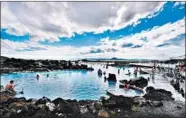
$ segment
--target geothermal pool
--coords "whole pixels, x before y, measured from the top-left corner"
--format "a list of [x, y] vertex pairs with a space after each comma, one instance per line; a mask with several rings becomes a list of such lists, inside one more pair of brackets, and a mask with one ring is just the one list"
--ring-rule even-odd
[[[119, 67], [113, 67], [109, 66], [108, 69], [103, 68], [103, 66], [99, 64], [89, 64], [89, 66], [93, 67], [95, 71], [77, 70], [65, 70], [46, 72], [38, 72], [40, 73], [30, 72], [23, 72], [19, 73], [3, 74], [1, 76], [1, 84], [5, 86], [10, 80], [14, 80], [16, 84], [18, 84], [15, 89], [20, 92], [23, 87], [24, 93], [23, 95], [17, 95], [17, 97], [36, 98], [40, 98], [44, 96], [45, 96], [51, 99], [54, 99], [58, 97], [61, 97], [65, 99], [69, 99], [86, 100], [86, 99], [97, 100], [102, 96], [103, 96], [107, 97], [105, 93], [106, 93], [106, 90], [118, 95], [133, 96], [139, 96], [143, 94], [133, 90], [128, 90], [120, 89], [119, 86], [119, 81], [115, 83], [113, 82], [104, 81], [104, 75], [101, 77], [98, 76], [97, 71], [99, 69], [101, 69], [106, 72], [106, 78], [108, 75], [108, 73], [112, 73], [116, 74], [117, 80], [129, 79], [134, 78], [134, 75], [129, 76], [125, 75], [128, 71], [129, 70], [133, 73], [134, 68], [125, 67], [125, 69], [121, 68], [119, 75], [118, 72]], [[160, 79], [159, 80], [157, 76], [157, 81], [155, 78], [155, 82], [149, 82], [149, 85], [154, 86], [156, 87], [154, 88], [161, 88], [171, 90], [171, 93], [172, 91], [174, 97], [175, 97], [179, 100], [183, 100], [183, 99], [180, 94], [177, 93], [174, 89], [166, 80]], [[38, 81], [36, 78], [37, 73], [40, 75], [40, 79]], [[138, 76], [143, 76], [146, 78], [150, 75], [139, 75], [138, 73]], [[48, 78], [47, 74], [49, 74]]]

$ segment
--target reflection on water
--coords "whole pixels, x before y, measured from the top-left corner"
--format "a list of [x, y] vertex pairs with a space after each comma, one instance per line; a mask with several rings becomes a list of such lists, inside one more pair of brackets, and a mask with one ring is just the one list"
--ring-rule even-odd
[[116, 82], [110, 81], [108, 81], [108, 87], [115, 87], [116, 86]]
[[[118, 95], [133, 96], [140, 95], [142, 94], [137, 91], [120, 89], [119, 86], [119, 80], [123, 80], [124, 79], [128, 80], [136, 77], [133, 73], [134, 69], [132, 68], [124, 67], [126, 68], [113, 67], [109, 66], [107, 70], [107, 66], [101, 66], [97, 64], [90, 64], [95, 70], [91, 72], [90, 71], [82, 70], [73, 70], [53, 71], [49, 72], [31, 73], [27, 72], [23, 73], [17, 73], [7, 74], [1, 75], [1, 81], [4, 86], [7, 83], [12, 79], [19, 85], [16, 88], [17, 91], [21, 91], [22, 88], [24, 88], [24, 94], [23, 96], [27, 98], [40, 98], [44, 96], [48, 97], [52, 99], [53, 99], [57, 97], [61, 97], [65, 99], [75, 99], [79, 100], [86, 99], [91, 99], [95, 100], [100, 98], [102, 96], [106, 96], [106, 90]], [[104, 79], [105, 77], [108, 78], [108, 77], [109, 72], [110, 73], [116, 74], [117, 82], [109, 82]], [[102, 71], [103, 72], [107, 72], [101, 76], [98, 76], [98, 72], [97, 74], [99, 67]], [[41, 75], [40, 76], [39, 80], [35, 79], [37, 74]], [[132, 74], [130, 76], [126, 75], [128, 73], [128, 69], [131, 73]], [[142, 75], [147, 78], [150, 75]], [[120, 71], [118, 74], [118, 69], [120, 69]], [[148, 84], [152, 86], [153, 83]], [[160, 87], [165, 86], [164, 84]], [[139, 73], [138, 76], [140, 76]]]

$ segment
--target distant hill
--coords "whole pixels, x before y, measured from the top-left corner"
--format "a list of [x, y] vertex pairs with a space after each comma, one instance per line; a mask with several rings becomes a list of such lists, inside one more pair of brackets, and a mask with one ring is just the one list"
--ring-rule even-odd
[[0, 61], [3, 62], [8, 59], [8, 57], [0, 56]]
[[130, 60], [139, 61], [153, 61], [150, 59], [130, 59], [118, 58], [115, 57], [111, 58], [86, 58], [81, 60], [94, 61], [132, 61]]

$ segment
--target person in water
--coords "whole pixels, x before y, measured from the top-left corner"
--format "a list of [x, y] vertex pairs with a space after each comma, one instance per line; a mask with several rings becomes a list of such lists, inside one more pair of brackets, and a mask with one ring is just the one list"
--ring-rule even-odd
[[123, 86], [125, 87], [123, 88], [128, 90], [130, 86], [130, 84], [126, 84]]
[[15, 92], [14, 87], [17, 85], [14, 85], [14, 81], [12, 80], [6, 85], [5, 90], [8, 90], [13, 92], [16, 93], [16, 90]]
[[131, 73], [129, 69], [128, 72], [129, 77]]
[[39, 79], [39, 75], [37, 73], [36, 77], [38, 81]]
[[137, 67], [134, 71], [134, 75], [137, 76]]
[[120, 69], [118, 69], [118, 75], [120, 73]]

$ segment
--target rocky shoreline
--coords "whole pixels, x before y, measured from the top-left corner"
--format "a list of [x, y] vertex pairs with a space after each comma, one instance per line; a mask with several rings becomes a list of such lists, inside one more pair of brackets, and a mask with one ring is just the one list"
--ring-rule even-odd
[[157, 118], [155, 117], [162, 118], [185, 118], [185, 103], [176, 101], [170, 96], [172, 96], [171, 92], [165, 90], [159, 89], [155, 89], [152, 87], [146, 87], [146, 94], [140, 98], [139, 96], [135, 97], [116, 96], [111, 93], [107, 92], [110, 97], [106, 99], [106, 98], [102, 97], [98, 100], [79, 100], [81, 101], [74, 100], [65, 100], [61, 98], [57, 98], [52, 100], [46, 97], [39, 99], [27, 99], [23, 97], [19, 98], [6, 98], [1, 91], [0, 112], [0, 117], [3, 118]]
[[[185, 103], [180, 101], [175, 101], [172, 97], [172, 92], [161, 89], [156, 89], [151, 86], [147, 87], [148, 80], [142, 77], [140, 77], [132, 81], [121, 80], [120, 83], [125, 83], [141, 88], [148, 87], [144, 91], [145, 94], [142, 96], [131, 97], [121, 96], [117, 96], [109, 92], [104, 92], [110, 97], [108, 98], [101, 97], [99, 100], [79, 100], [81, 101], [73, 100], [65, 100], [61, 98], [57, 98], [53, 100], [49, 99], [50, 98], [45, 97], [38, 99], [27, 99], [23, 97], [19, 98], [13, 97], [6, 91], [0, 91], [0, 117], [3, 118], [185, 118]], [[75, 69], [73, 70], [83, 69], [91, 71], [95, 69], [89, 67], [86, 65], [82, 64], [78, 61], [68, 61], [60, 60], [62, 61], [48, 60], [29, 60], [1, 57], [1, 66], [4, 68], [1, 68], [1, 73], [7, 73], [28, 71], [32, 72], [49, 71], [56, 70]], [[110, 80], [115, 81], [116, 79], [115, 75], [110, 74], [110, 78], [106, 78], [109, 82]]]
[[84, 64], [82, 64], [78, 61], [74, 61], [56, 60], [33, 60], [19, 59], [3, 57], [1, 55], [1, 67], [0, 72], [3, 73], [24, 72], [22, 71], [33, 72], [51, 71], [56, 70], [68, 70], [66, 69], [77, 70], [82, 69], [84, 70], [93, 71], [94, 69]]

